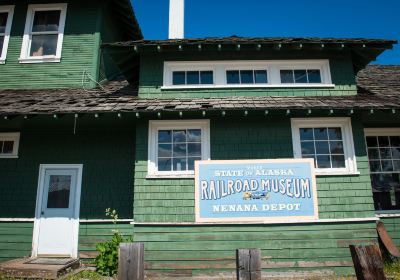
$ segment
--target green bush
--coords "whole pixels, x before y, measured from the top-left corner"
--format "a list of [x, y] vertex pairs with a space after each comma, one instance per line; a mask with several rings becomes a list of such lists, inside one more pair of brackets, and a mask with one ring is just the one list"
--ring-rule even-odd
[[[120, 243], [125, 242], [132, 242], [132, 237], [124, 238], [118, 230], [112, 230], [113, 234], [111, 240], [104, 242], [96, 244], [96, 248], [99, 252], [99, 255], [95, 258], [96, 271], [100, 274], [104, 276], [112, 276], [116, 274], [118, 269], [118, 255], [119, 247]], [[116, 210], [111, 210], [109, 207], [106, 211], [106, 216], [111, 217], [114, 225], [116, 225], [118, 217]]]

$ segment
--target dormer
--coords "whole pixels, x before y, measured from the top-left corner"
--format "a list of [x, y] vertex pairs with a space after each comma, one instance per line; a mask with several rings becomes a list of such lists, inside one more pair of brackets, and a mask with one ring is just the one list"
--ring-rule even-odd
[[102, 43], [110, 43], [123, 40], [133, 40], [142, 39], [142, 34], [138, 25], [131, 5], [128, 0], [103, 0], [99, 1], [91, 0], [87, 1], [67, 0], [61, 2], [8, 0], [0, 4], [0, 88], [4, 89], [63, 88], [73, 87], [93, 88], [103, 81], [119, 75], [119, 71], [109, 57], [102, 52], [100, 47]]

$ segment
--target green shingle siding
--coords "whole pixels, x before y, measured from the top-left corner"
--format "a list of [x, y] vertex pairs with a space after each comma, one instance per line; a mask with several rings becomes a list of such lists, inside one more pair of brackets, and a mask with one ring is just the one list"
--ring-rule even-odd
[[20, 223], [6, 222], [0, 222], [0, 262], [6, 261], [11, 259], [30, 256], [32, 247], [33, 223], [29, 222]]
[[[355, 95], [357, 91], [354, 75], [353, 68], [349, 54], [345, 53], [340, 55], [329, 53], [322, 53], [319, 55], [303, 52], [301, 56], [283, 52], [280, 55], [271, 53], [258, 54], [243, 51], [245, 52], [195, 52], [182, 52], [177, 55], [173, 53], [164, 52], [153, 54], [145, 53], [141, 55], [140, 81], [139, 96], [145, 98], [169, 98], [173, 97], [182, 98], [205, 97], [244, 96], [330, 96]], [[248, 89], [220, 89], [170, 90], [165, 90], [161, 89], [163, 82], [163, 61], [170, 61], [223, 60], [242, 60], [266, 60], [271, 59], [275, 60], [284, 59], [329, 59], [332, 81], [336, 86], [333, 88], [316, 88], [312, 89], [300, 88], [292, 89], [288, 88]]]

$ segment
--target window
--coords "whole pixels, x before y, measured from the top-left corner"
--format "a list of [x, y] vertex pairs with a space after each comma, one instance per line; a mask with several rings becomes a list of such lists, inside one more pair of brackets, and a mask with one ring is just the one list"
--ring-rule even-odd
[[318, 69], [306, 70], [302, 69], [304, 70], [282, 70], [280, 71], [281, 83], [301, 83], [305, 84], [316, 83], [321, 83], [321, 71]]
[[400, 129], [366, 129], [365, 132], [371, 178], [373, 197], [376, 210], [400, 210]]
[[239, 60], [237, 61], [168, 61], [164, 62], [164, 77], [162, 89], [199, 88], [234, 88], [239, 87], [251, 88], [302, 87], [330, 88], [336, 86], [331, 83], [329, 60], [253, 60], [249, 60], [245, 61]]
[[17, 158], [18, 156], [18, 150], [20, 134], [18, 133], [0, 133], [0, 158]]
[[209, 120], [191, 121], [150, 121], [149, 126], [149, 154], [148, 173], [149, 177], [185, 177], [194, 175], [194, 171], [195, 161], [209, 159]]
[[213, 78], [213, 71], [174, 71], [173, 74], [173, 85], [207, 85], [207, 84], [211, 85], [214, 83]]
[[65, 22], [66, 16], [67, 4], [48, 4], [40, 5], [29, 5], [28, 10], [22, 47], [21, 52], [20, 63], [59, 62], [60, 62], [61, 56]]
[[314, 158], [316, 170], [317, 175], [330, 175], [353, 174], [357, 174], [357, 170], [354, 150], [354, 146], [350, 118], [312, 118], [308, 119], [292, 119], [292, 131], [294, 155], [297, 158]]
[[227, 84], [266, 84], [268, 83], [267, 70], [227, 70], [226, 73]]
[[6, 60], [7, 53], [10, 36], [10, 34], [12, 22], [14, 10], [14, 6], [0, 6], [0, 64], [4, 64]]

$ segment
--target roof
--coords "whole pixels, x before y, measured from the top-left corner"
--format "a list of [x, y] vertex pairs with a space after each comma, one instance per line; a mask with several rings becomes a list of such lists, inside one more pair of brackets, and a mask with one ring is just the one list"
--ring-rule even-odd
[[373, 109], [400, 109], [400, 66], [368, 66], [365, 70], [361, 71], [358, 76], [359, 95], [353, 96], [281, 97], [234, 97], [212, 98], [189, 98], [153, 99], [137, 98], [137, 88], [122, 80], [109, 82], [100, 88], [90, 90], [76, 89], [32, 90], [0, 90], [0, 115], [9, 115], [85, 113], [136, 112], [164, 112], [195, 111], [240, 110], [309, 109], [356, 109], [368, 110]]

